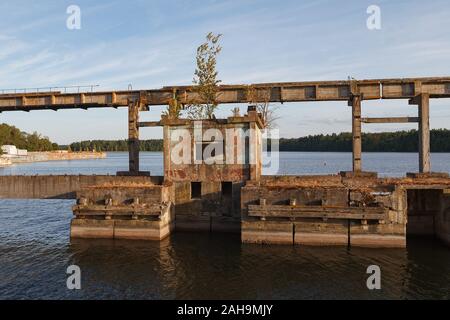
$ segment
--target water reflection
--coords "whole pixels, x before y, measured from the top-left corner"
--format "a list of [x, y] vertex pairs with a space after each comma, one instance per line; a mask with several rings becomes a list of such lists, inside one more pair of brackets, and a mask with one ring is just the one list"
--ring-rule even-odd
[[[214, 234], [175, 233], [172, 237], [161, 242], [109, 241], [102, 240], [90, 241], [80, 240], [72, 241], [69, 248], [70, 263], [79, 265], [83, 272], [83, 297], [139, 299], [372, 299], [428, 298], [446, 299], [450, 290], [450, 272], [449, 249], [433, 241], [421, 239], [410, 240], [409, 249], [367, 249], [359, 248], [250, 245], [241, 245], [239, 236]], [[380, 265], [382, 272], [382, 291], [371, 291], [366, 288], [367, 267], [373, 264]]]

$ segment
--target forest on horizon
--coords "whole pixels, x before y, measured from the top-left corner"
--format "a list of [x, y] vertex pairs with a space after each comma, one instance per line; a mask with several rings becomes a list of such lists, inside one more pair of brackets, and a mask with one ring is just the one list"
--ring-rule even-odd
[[[327, 152], [352, 152], [352, 144], [351, 133], [345, 132], [340, 134], [313, 135], [297, 138], [281, 138], [279, 141], [279, 147], [280, 151]], [[365, 152], [418, 152], [418, 134], [417, 130], [375, 133], [362, 133], [362, 147]], [[69, 145], [70, 149], [74, 151], [86, 151], [90, 150], [115, 152], [113, 151], [127, 151], [127, 139], [122, 140], [95, 140], [76, 142]], [[435, 129], [430, 131], [431, 141], [431, 152], [450, 152], [450, 130], [446, 129]], [[162, 139], [151, 139], [149, 140], [141, 140], [141, 151], [163, 151], [163, 143]]]

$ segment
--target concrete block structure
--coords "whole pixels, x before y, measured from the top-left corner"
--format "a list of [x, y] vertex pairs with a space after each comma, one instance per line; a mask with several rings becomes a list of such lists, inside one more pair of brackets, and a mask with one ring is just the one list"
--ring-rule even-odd
[[124, 184], [114, 185], [98, 185], [82, 188], [77, 194], [77, 204], [72, 208], [75, 216], [71, 224], [71, 236], [78, 238], [103, 238], [126, 239], [161, 240], [168, 236], [174, 227], [174, 214], [170, 190], [167, 186], [147, 183], [146, 184], [128, 185]]
[[[71, 227], [71, 236], [79, 238], [115, 238], [159, 240], [169, 235], [174, 229], [185, 231], [239, 232], [241, 227], [241, 189], [247, 181], [258, 180], [261, 176], [261, 131], [262, 125], [260, 117], [255, 110], [250, 110], [247, 115], [230, 117], [226, 119], [214, 119], [198, 121], [186, 119], [171, 119], [163, 116], [161, 121], [152, 125], [163, 126], [164, 138], [164, 171], [163, 184], [130, 185], [126, 181], [114, 186], [106, 185], [95, 185], [82, 188], [77, 194], [77, 204], [73, 209], [75, 215]], [[130, 172], [139, 172], [138, 159], [130, 159]], [[138, 152], [129, 153], [138, 156]], [[119, 173], [124, 177], [128, 173]]]

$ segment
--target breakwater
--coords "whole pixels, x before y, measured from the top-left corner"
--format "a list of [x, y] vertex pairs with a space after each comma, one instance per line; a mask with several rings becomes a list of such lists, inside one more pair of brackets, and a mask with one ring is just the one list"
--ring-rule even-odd
[[18, 163], [27, 163], [38, 162], [55, 161], [73, 160], [96, 159], [101, 159], [106, 158], [106, 152], [74, 152], [54, 151], [49, 152], [28, 152], [27, 156], [14, 157], [8, 158], [11, 164]]

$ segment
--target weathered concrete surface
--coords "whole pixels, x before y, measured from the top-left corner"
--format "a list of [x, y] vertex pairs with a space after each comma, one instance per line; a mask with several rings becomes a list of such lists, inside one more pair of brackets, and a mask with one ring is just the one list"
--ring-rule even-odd
[[253, 221], [243, 220], [242, 223], [241, 239], [243, 243], [274, 244], [293, 244], [293, 226], [292, 222], [286, 221]]
[[95, 185], [101, 185], [107, 183], [114, 185], [124, 185], [142, 184], [146, 185], [161, 184], [163, 179], [162, 177], [125, 177], [102, 175], [54, 175], [44, 175], [40, 176], [0, 176], [0, 198], [21, 199], [76, 199], [76, 192], [83, 187]]
[[10, 166], [12, 163], [10, 159], [9, 158], [5, 158], [0, 156], [0, 168], [3, 167]]
[[321, 219], [311, 219], [297, 222], [294, 223], [295, 227], [295, 236], [294, 243], [302, 245], [318, 245], [322, 246], [341, 245], [347, 245], [349, 244], [348, 220], [332, 220], [325, 222]]
[[[206, 120], [201, 120], [201, 127], [198, 127], [198, 122], [186, 119], [170, 119], [164, 116], [160, 122], [164, 129], [164, 175], [166, 180], [183, 182], [187, 181], [214, 182], [228, 181], [235, 182], [258, 179], [261, 175], [262, 161], [261, 134], [262, 125], [260, 117], [256, 111], [248, 111], [247, 115], [236, 117], [230, 117], [226, 119]], [[214, 150], [220, 153], [210, 159], [203, 159], [203, 145], [212, 143], [213, 139], [202, 140], [208, 129], [215, 129], [222, 137], [221, 145]], [[183, 141], [178, 141], [182, 133], [187, 135], [182, 137]], [[186, 161], [181, 162], [179, 158], [185, 158]], [[187, 155], [182, 153], [186, 151], [191, 153]], [[174, 154], [178, 159], [173, 159]]]
[[77, 192], [77, 205], [73, 208], [75, 217], [71, 224], [71, 238], [101, 238], [124, 239], [157, 240], [161, 240], [169, 235], [174, 228], [174, 211], [172, 205], [170, 187], [162, 185], [130, 185], [123, 182], [113, 186], [109, 184], [86, 186]]
[[[343, 245], [377, 247], [405, 247], [407, 234], [433, 234], [445, 241], [450, 240], [450, 202], [449, 198], [450, 178], [443, 176], [429, 175], [416, 178], [393, 178], [379, 179], [374, 176], [332, 176], [306, 176], [262, 177], [260, 181], [249, 181], [242, 189], [241, 199], [242, 219], [242, 241], [252, 243], [273, 243], [315, 245]], [[380, 212], [374, 215], [371, 211]]]
[[84, 219], [73, 219], [71, 222], [71, 228], [70, 232], [71, 238], [100, 239], [119, 239], [142, 240], [149, 240], [158, 241], [163, 239], [170, 235], [171, 231], [174, 229], [174, 225], [175, 224], [161, 221], [144, 221], [122, 220], [106, 220]]
[[439, 212], [437, 215], [435, 222], [436, 229], [436, 233], [437, 237], [445, 243], [450, 246], [450, 189], [445, 189], [441, 196], [441, 207]]

